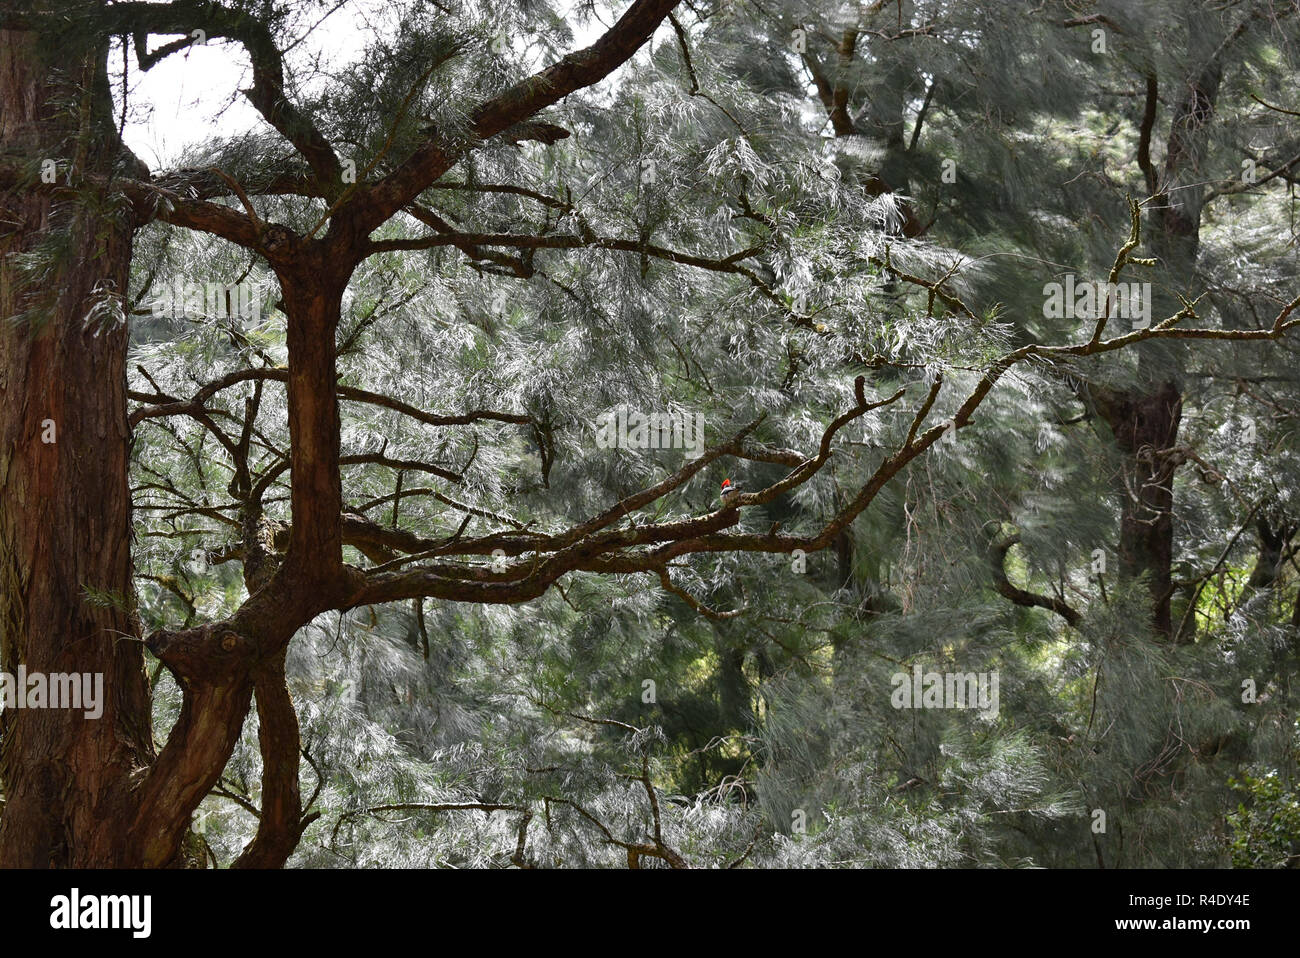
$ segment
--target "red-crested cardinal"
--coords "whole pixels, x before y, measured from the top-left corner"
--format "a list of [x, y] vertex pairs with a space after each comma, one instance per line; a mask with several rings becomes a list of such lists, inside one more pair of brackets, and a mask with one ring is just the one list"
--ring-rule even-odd
[[721, 502], [724, 507], [731, 505], [737, 496], [741, 494], [742, 489], [739, 483], [735, 483], [729, 478], [725, 478], [722, 484], [720, 495]]

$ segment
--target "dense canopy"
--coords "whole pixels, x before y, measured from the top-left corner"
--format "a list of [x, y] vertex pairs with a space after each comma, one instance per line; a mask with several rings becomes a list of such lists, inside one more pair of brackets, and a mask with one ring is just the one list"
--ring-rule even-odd
[[[1294, 866], [1300, 861], [1300, 441], [1299, 8], [1281, 0], [1049, 0], [1030, 7], [931, 0], [639, 0], [607, 4], [447, 0], [0, 1], [0, 308], [0, 667], [104, 675], [103, 714], [7, 706], [0, 721], [0, 865], [641, 867]], [[213, 130], [159, 165], [146, 78], [167, 69], [219, 95]]]

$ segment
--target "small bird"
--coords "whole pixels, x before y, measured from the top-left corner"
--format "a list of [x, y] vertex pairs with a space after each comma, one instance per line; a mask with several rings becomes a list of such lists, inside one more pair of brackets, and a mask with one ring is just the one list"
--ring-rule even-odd
[[724, 507], [731, 505], [741, 492], [741, 487], [739, 483], [735, 483], [729, 478], [725, 478], [722, 484], [720, 495], [721, 502]]

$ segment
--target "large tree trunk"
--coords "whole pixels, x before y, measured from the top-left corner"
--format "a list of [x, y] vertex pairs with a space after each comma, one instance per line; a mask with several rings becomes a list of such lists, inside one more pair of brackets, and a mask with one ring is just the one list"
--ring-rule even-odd
[[[7, 194], [1, 211], [6, 229], [0, 240], [0, 556], [0, 664], [6, 672], [102, 674], [103, 712], [97, 719], [71, 708], [7, 708], [3, 714], [0, 775], [5, 801], [0, 827], [0, 867], [105, 866], [122, 862], [124, 831], [108, 824], [130, 820], [132, 775], [153, 759], [149, 688], [134, 614], [125, 368], [128, 329], [121, 319], [121, 299], [127, 287], [132, 225], [107, 215], [89, 195], [56, 204], [47, 193], [19, 189]], [[45, 48], [31, 31], [0, 30], [0, 149], [39, 160], [76, 157], [82, 172], [108, 172], [117, 148], [99, 127], [105, 100], [99, 50], [70, 61], [68, 49]], [[31, 250], [58, 265], [37, 279], [12, 256]], [[52, 82], [55, 67], [70, 71], [77, 88]], [[69, 112], [66, 98], [87, 107]]]
[[[0, 206], [1, 254], [41, 250], [46, 272], [34, 277], [10, 257], [0, 271], [0, 305], [8, 316], [31, 313], [0, 330], [0, 652], [7, 667], [103, 674], [107, 695], [102, 719], [91, 723], [78, 712], [15, 711], [5, 716], [0, 771], [7, 803], [0, 829], [0, 864], [160, 866], [176, 863], [193, 812], [221, 775], [256, 692], [262, 732], [264, 806], [257, 837], [238, 863], [259, 866], [283, 864], [306, 826], [297, 783], [299, 731], [283, 676], [284, 651], [295, 632], [324, 610], [353, 608], [368, 594], [365, 574], [344, 565], [335, 339], [344, 289], [355, 267], [371, 252], [366, 237], [466, 155], [473, 137], [453, 146], [430, 139], [390, 176], [335, 203], [327, 236], [312, 240], [211, 203], [174, 197], [165, 216], [137, 182], [130, 203], [115, 203], [110, 188], [117, 161], [136, 179], [148, 178], [116, 136], [105, 60], [109, 36], [188, 32], [182, 4], [105, 5], [102, 0], [66, 0], [52, 7], [0, 0], [0, 156], [72, 160], [72, 184], [97, 183], [102, 192], [61, 190], [55, 206], [50, 183], [13, 185]], [[268, 258], [280, 278], [287, 329], [292, 528], [284, 561], [250, 569], [250, 596], [234, 615], [220, 622], [150, 633], [142, 642], [174, 675], [184, 694], [180, 717], [155, 758], [149, 724], [149, 693], [133, 611], [125, 374], [127, 338], [122, 311], [134, 225], [161, 214], [176, 224], [218, 235]], [[640, 0], [595, 44], [480, 105], [472, 115], [472, 135], [486, 140], [569, 94], [603, 79], [642, 47], [672, 7], [674, 0]], [[283, 64], [266, 25], [241, 13], [213, 10], [215, 34], [242, 43], [254, 63], [254, 84], [245, 93], [265, 119], [295, 145], [319, 178], [311, 194], [332, 198], [342, 190], [340, 165], [325, 139], [284, 95]], [[250, 532], [257, 533], [258, 503], [244, 511]], [[57, 443], [42, 442], [47, 420], [59, 431]]]

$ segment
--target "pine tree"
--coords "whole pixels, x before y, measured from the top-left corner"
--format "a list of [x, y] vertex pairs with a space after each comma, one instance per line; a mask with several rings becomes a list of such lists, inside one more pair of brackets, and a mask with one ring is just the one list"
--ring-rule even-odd
[[[152, 667], [121, 714], [143, 735], [129, 758], [101, 770], [132, 825], [106, 846], [102, 824], [59, 800], [41, 811], [72, 843], [29, 828], [23, 724], [66, 720], [20, 713], [5, 733], [3, 860], [155, 866], [176, 861], [187, 835], [209, 863], [687, 867], [698, 865], [1169, 865], [1281, 859], [1258, 838], [1295, 782], [1293, 496], [1295, 268], [1287, 237], [1294, 134], [1292, 13], [1265, 3], [1200, 7], [1185, 23], [1178, 5], [1042, 5], [1030, 15], [941, 3], [687, 7], [636, 0], [580, 54], [567, 21], [551, 8], [409, 3], [378, 22], [357, 65], [318, 74], [300, 49], [317, 6], [172, 3], [78, 9], [73, 32], [126, 39], [85, 46], [95, 76], [60, 95], [94, 104], [104, 158], [78, 156], [73, 184], [41, 182], [30, 146], [6, 147], [5, 179], [26, 204], [72, 201], [128, 212], [19, 236], [28, 270], [54, 261], [36, 239], [88, 242], [103, 219], [123, 234], [116, 311], [107, 379], [79, 379], [86, 406], [133, 431], [100, 430], [104, 473], [57, 493], [112, 508], [114, 559], [138, 587], [110, 578], [60, 587], [65, 613], [93, 608], [94, 653]], [[247, 57], [260, 128], [192, 147], [174, 171], [146, 172], [106, 130], [131, 101], [129, 78], [104, 105], [110, 54], [146, 69], [203, 41]], [[1127, 315], [1054, 315], [1046, 286], [1066, 278], [1153, 283], [1148, 326]], [[901, 708], [894, 694], [923, 673], [997, 677], [992, 708]], [[42, 661], [47, 640], [5, 626], [4, 664]], [[127, 567], [126, 508], [87, 483], [125, 486], [128, 443], [136, 545]], [[12, 14], [20, 39], [53, 37], [54, 7]], [[82, 268], [84, 294], [53, 325], [71, 331], [104, 286]], [[744, 483], [736, 500], [717, 499], [724, 476]], [[149, 693], [162, 750], [150, 751]], [[32, 552], [34, 532], [7, 537]]]

